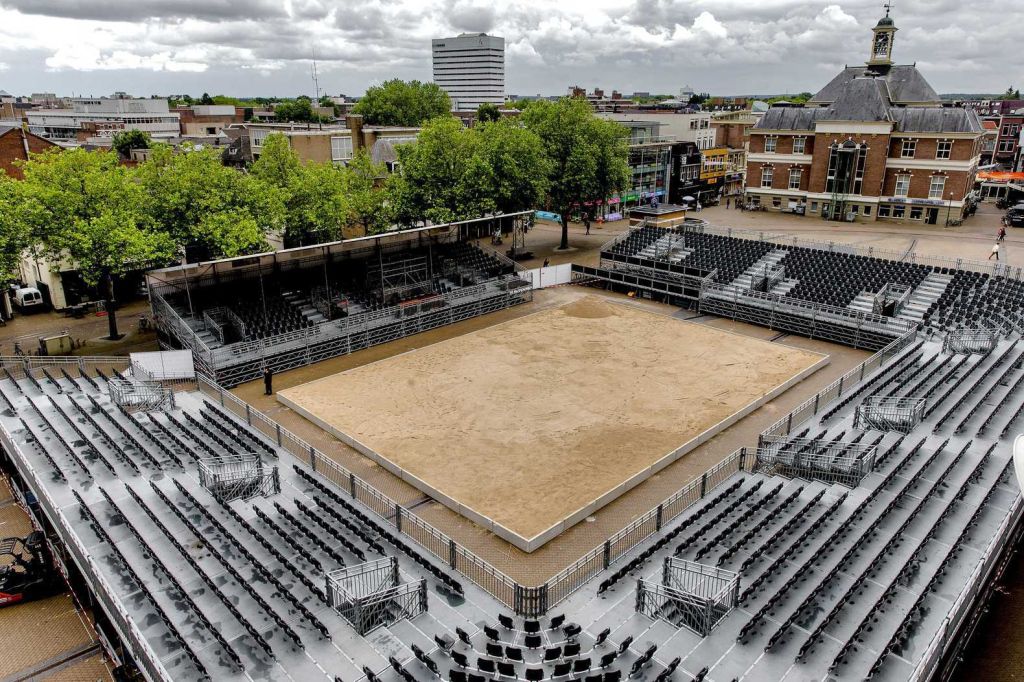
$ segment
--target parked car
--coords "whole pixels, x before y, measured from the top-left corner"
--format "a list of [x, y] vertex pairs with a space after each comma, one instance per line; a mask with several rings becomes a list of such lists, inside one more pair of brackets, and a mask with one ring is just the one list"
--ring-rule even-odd
[[26, 313], [44, 310], [45, 304], [42, 294], [37, 288], [31, 287], [21, 287], [13, 291], [13, 304], [21, 313]]
[[1024, 227], [1024, 203], [1019, 203], [1007, 210], [1005, 217], [1008, 224], [1013, 227]]

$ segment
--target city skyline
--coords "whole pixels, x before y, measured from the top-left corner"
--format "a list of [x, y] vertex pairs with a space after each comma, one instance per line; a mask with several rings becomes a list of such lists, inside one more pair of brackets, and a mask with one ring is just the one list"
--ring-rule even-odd
[[[62, 2], [55, 0], [1, 0], [0, 9], [0, 88], [14, 94], [50, 92], [99, 96], [122, 90], [138, 95], [212, 92], [238, 96], [315, 94], [310, 65], [316, 56], [321, 94], [361, 94], [367, 87], [391, 78], [431, 80], [431, 38], [482, 30], [506, 39], [506, 92], [514, 94], [563, 95], [568, 85], [672, 94], [684, 85], [723, 95], [816, 91], [842, 65], [863, 63], [868, 51], [866, 32], [884, 12], [881, 3], [870, 0], [830, 2], [764, 0], [755, 4], [733, 0], [640, 0], [632, 2], [566, 0], [553, 8], [523, 1], [498, 9], [475, 0], [434, 0], [424, 3], [375, 0], [354, 8], [320, 0], [263, 0], [240, 7], [226, 0], [114, 0]], [[899, 31], [894, 52], [897, 63], [916, 63], [939, 92], [1000, 92], [1022, 81], [1022, 68], [997, 57], [1013, 52], [1015, 28], [1004, 16], [1024, 7], [1023, 0], [1005, 0], [966, 10], [955, 0], [903, 0], [892, 8]]]

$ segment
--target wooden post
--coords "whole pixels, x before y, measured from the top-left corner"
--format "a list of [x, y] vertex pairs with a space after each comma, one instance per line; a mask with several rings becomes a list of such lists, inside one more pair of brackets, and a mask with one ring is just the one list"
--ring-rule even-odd
[[316, 472], [316, 461], [315, 450], [313, 446], [309, 446], [310, 465], [313, 471]]
[[275, 423], [276, 431], [277, 444], [282, 447], [281, 427], [279, 423]]

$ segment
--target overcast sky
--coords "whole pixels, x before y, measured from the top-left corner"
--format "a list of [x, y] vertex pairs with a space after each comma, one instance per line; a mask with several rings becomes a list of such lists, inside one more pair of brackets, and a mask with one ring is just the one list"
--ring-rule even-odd
[[[842, 66], [866, 61], [871, 27], [884, 12], [881, 0], [490, 0], [4, 0], [0, 0], [0, 88], [15, 94], [41, 93], [101, 95], [121, 90], [137, 95], [208, 92], [242, 96], [313, 94], [310, 57], [317, 55], [321, 93], [359, 95], [370, 85], [392, 77], [431, 79], [430, 38], [484, 30], [506, 38], [506, 91], [511, 94], [562, 94], [571, 83], [610, 90], [676, 93], [683, 85], [718, 94], [763, 94], [817, 90]], [[894, 56], [899, 63], [916, 63], [938, 92], [1003, 91], [1009, 85], [1024, 86], [1021, 33], [1024, 22], [1024, 0], [990, 0], [973, 4], [957, 0], [894, 0], [893, 14], [898, 28]]]

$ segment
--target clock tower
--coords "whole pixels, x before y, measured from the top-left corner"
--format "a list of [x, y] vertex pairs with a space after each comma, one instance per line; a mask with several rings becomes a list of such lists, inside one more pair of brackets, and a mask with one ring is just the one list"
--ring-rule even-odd
[[898, 30], [889, 14], [890, 4], [885, 4], [886, 14], [878, 22], [872, 30], [873, 34], [870, 58], [867, 64], [871, 66], [892, 66], [892, 52], [895, 33]]

